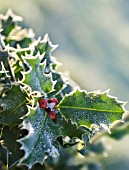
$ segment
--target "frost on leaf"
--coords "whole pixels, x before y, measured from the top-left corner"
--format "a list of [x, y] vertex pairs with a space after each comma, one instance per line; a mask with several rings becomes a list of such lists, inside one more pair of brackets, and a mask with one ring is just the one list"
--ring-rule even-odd
[[51, 74], [47, 75], [44, 72], [44, 67], [45, 67], [44, 63], [40, 63], [41, 61], [38, 55], [35, 57], [29, 57], [27, 58], [26, 56], [26, 60], [29, 65], [29, 69], [30, 68], [27, 72], [23, 72], [23, 77], [24, 75], [23, 82], [24, 84], [29, 85], [32, 91], [32, 92], [37, 91], [42, 93], [44, 92], [46, 93], [52, 91], [53, 87], [53, 83], [52, 81]]
[[57, 93], [60, 89], [61, 91], [61, 87], [62, 89], [65, 84], [65, 81], [62, 79], [61, 74], [56, 72], [52, 72], [52, 75], [53, 81], [56, 81], [56, 83], [54, 87], [54, 88]]
[[6, 36], [8, 36], [11, 31], [15, 28], [17, 22], [22, 21], [22, 17], [14, 15], [14, 13], [9, 9], [6, 14], [7, 15], [0, 15], [0, 17], [1, 23], [2, 23], [0, 28], [2, 28], [3, 29], [2, 34]]
[[77, 122], [78, 125], [85, 125], [89, 127], [92, 125], [90, 124], [96, 124], [101, 125], [99, 124], [104, 124], [108, 125], [118, 119], [120, 119], [122, 118], [122, 114], [125, 112], [124, 107], [124, 103], [117, 100], [116, 99], [116, 98], [109, 96], [107, 92], [101, 93], [103, 92], [96, 91], [98, 92], [89, 92], [76, 90], [75, 92], [68, 95], [64, 97], [64, 98], [59, 105], [58, 108], [60, 108], [61, 113], [68, 119], [70, 119], [75, 122]]
[[68, 136], [69, 137], [72, 139], [72, 138], [76, 137], [82, 140], [82, 135], [85, 134], [89, 134], [90, 132], [84, 128], [83, 127], [83, 126], [78, 127], [78, 125], [70, 120], [71, 119], [67, 120], [66, 120], [64, 116], [62, 116], [59, 112], [56, 117], [57, 118], [56, 121], [56, 125], [58, 125], [59, 129], [59, 131], [58, 129], [60, 135], [64, 137]]
[[43, 164], [44, 160], [49, 156], [55, 157], [58, 156], [58, 151], [56, 147], [53, 144], [58, 136], [58, 131], [57, 127], [44, 110], [38, 107], [35, 111], [31, 107], [29, 113], [26, 119], [24, 120], [22, 129], [24, 129], [28, 130], [28, 135], [18, 140], [22, 145], [21, 149], [25, 151], [25, 154], [23, 158], [21, 159], [20, 164], [23, 164], [31, 168], [33, 164], [38, 163]]
[[12, 47], [16, 47], [18, 43], [21, 47], [23, 47], [24, 48], [29, 46], [30, 43], [32, 43], [32, 39], [33, 41], [35, 35], [34, 34], [32, 30], [33, 29], [27, 29], [23, 28], [20, 26], [19, 25], [19, 20], [20, 22], [22, 21], [22, 17], [15, 15], [12, 11], [12, 10], [8, 9], [10, 10], [8, 10], [6, 15], [0, 15], [0, 19], [1, 23], [0, 25], [0, 29], [2, 29], [1, 33], [3, 37], [4, 35], [4, 40], [5, 44], [9, 44]]
[[[39, 51], [40, 54], [44, 54], [42, 53], [46, 52], [46, 54], [50, 54], [52, 51], [56, 49], [58, 45], [53, 45], [49, 39], [48, 34], [45, 35], [43, 40], [42, 41], [40, 37], [35, 43], [34, 46], [35, 46], [34, 55], [36, 55]], [[43, 59], [48, 59], [47, 56]], [[48, 56], [49, 58], [52, 56]]]
[[49, 74], [51, 71], [51, 65], [53, 65], [53, 68], [56, 67], [56, 62], [55, 64], [54, 59], [51, 55], [51, 52], [56, 49], [58, 45], [53, 45], [49, 39], [48, 34], [45, 35], [43, 40], [42, 41], [40, 37], [37, 41], [36, 40], [33, 44], [34, 46], [34, 50], [33, 54], [34, 56], [37, 55], [38, 52], [40, 55], [44, 54], [44, 57], [42, 58], [42, 62], [45, 62], [45, 70], [44, 70], [46, 74]]
[[27, 100], [26, 98], [26, 94], [21, 90], [20, 86], [16, 85], [15, 86], [14, 84], [10, 90], [6, 92], [6, 95], [0, 98], [0, 123], [2, 123], [6, 124], [10, 126], [14, 126], [13, 125], [21, 123], [23, 121], [20, 118], [26, 114], [28, 109], [27, 110], [26, 104]]

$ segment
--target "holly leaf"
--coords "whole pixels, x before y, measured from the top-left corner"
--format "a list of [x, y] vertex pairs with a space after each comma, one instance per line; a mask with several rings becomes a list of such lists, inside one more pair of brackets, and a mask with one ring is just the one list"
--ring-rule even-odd
[[0, 19], [2, 23], [2, 27], [3, 31], [2, 30], [2, 35], [7, 36], [8, 36], [10, 32], [14, 29], [17, 23], [17, 22], [21, 21], [20, 22], [22, 21], [22, 17], [14, 15], [14, 13], [9, 9], [6, 14], [7, 15], [0, 15]]
[[44, 92], [46, 93], [52, 91], [53, 87], [53, 82], [51, 76], [51, 74], [47, 75], [44, 72], [44, 67], [45, 67], [44, 63], [40, 63], [41, 61], [39, 57], [39, 56], [35, 57], [31, 57], [25, 58], [27, 62], [28, 63], [30, 68], [27, 72], [23, 72], [23, 80], [22, 82], [27, 85], [31, 87], [32, 92], [37, 91], [42, 93]]
[[55, 96], [58, 100], [59, 102], [63, 99], [66, 94], [68, 94], [74, 90], [74, 86], [73, 88], [70, 84], [67, 84], [63, 89], [62, 88], [60, 92], [59, 90], [59, 94], [58, 92]]
[[[48, 33], [47, 35], [46, 33], [43, 40], [40, 39], [42, 38], [40, 38], [36, 41], [34, 45], [35, 47], [35, 49], [33, 55], [35, 55], [39, 52], [40, 54], [44, 54], [42, 53], [46, 52], [46, 54], [50, 54], [52, 51], [56, 49], [58, 45], [53, 45], [49, 39]], [[44, 60], [46, 59], [50, 59], [51, 56], [46, 56], [45, 55]]]
[[90, 134], [90, 130], [87, 128], [86, 128], [83, 126], [78, 127], [78, 125], [70, 120], [71, 119], [67, 120], [66, 120], [64, 116], [61, 115], [61, 113], [58, 113], [56, 117], [55, 123], [56, 123], [57, 126], [58, 124], [59, 129], [58, 131], [60, 135], [61, 136], [65, 137], [67, 136], [71, 138], [77, 137], [78, 138], [82, 140], [82, 136], [84, 133], [89, 134]]
[[45, 62], [45, 67], [44, 72], [47, 74], [49, 74], [51, 71], [50, 65], [51, 66], [52, 64], [54, 69], [56, 66], [56, 62], [55, 64], [52, 58], [51, 53], [51, 52], [56, 49], [58, 45], [53, 45], [49, 39], [48, 35], [47, 33], [44, 37], [44, 38], [42, 41], [40, 38], [36, 41], [34, 43], [34, 50], [33, 54], [34, 56], [38, 54], [36, 53], [40, 53], [41, 55], [44, 54], [44, 57], [42, 58], [42, 62]]
[[0, 28], [2, 28], [1, 34], [4, 36], [5, 36], [4, 42], [6, 43], [4, 44], [8, 44], [12, 47], [16, 47], [18, 43], [22, 48], [28, 47], [31, 42], [32, 44], [32, 41], [35, 35], [32, 30], [33, 29], [25, 29], [20, 26], [18, 26], [18, 22], [20, 21], [20, 22], [22, 21], [22, 17], [18, 16], [17, 16], [9, 9], [6, 14], [7, 15], [0, 15], [0, 17], [1, 23]]
[[[67, 148], [75, 145], [79, 143], [80, 141], [81, 140], [82, 143], [82, 140], [85, 144], [83, 145], [87, 145], [86, 144], [84, 138], [84, 134], [86, 138], [89, 139], [90, 134], [91, 136], [91, 131], [90, 129], [85, 127], [86, 126], [82, 126], [78, 127], [78, 126], [74, 121], [73, 123], [70, 119], [66, 120], [64, 116], [63, 117], [61, 113], [58, 113], [56, 116], [55, 122], [58, 127], [58, 131], [60, 135], [60, 137], [58, 139], [61, 145], [65, 148]], [[69, 137], [69, 140], [65, 140], [65, 137]], [[79, 140], [77, 140], [77, 139], [81, 139]]]
[[53, 91], [49, 93], [48, 92], [48, 96], [49, 98], [53, 97], [53, 96], [57, 98], [59, 102], [62, 100], [65, 95], [70, 93], [75, 87], [69, 84], [68, 82], [68, 78], [62, 77], [64, 76], [60, 73], [55, 72], [57, 71], [52, 71], [52, 78], [54, 82], [55, 80], [55, 84], [53, 89], [55, 90]]
[[10, 126], [14, 126], [13, 125], [21, 123], [22, 120], [20, 118], [26, 114], [28, 109], [27, 108], [26, 104], [27, 100], [26, 97], [27, 97], [25, 93], [21, 90], [20, 86], [16, 85], [12, 85], [12, 87], [8, 92], [7, 90], [6, 95], [0, 98], [0, 122], [4, 124], [6, 124]]
[[21, 133], [20, 130], [17, 125], [15, 127], [14, 125], [11, 129], [9, 126], [4, 126], [1, 137], [2, 143], [2, 144], [8, 151], [8, 167], [9, 167], [15, 163], [16, 165], [19, 161], [19, 160], [23, 155], [24, 154], [23, 151], [20, 150], [20, 146], [21, 146], [16, 140], [20, 137]]
[[54, 96], [55, 97], [58, 99], [59, 102], [63, 97], [62, 89], [66, 87], [66, 84], [67, 86], [65, 79], [64, 81], [61, 73], [57, 73], [56, 71], [52, 71], [52, 80], [55, 81], [55, 82], [53, 89], [55, 90], [49, 93], [48, 92], [48, 96], [49, 98]]
[[52, 77], [53, 81], [56, 81], [54, 88], [54, 89], [56, 92], [56, 93], [60, 90], [62, 90], [60, 89], [64, 86], [65, 82], [62, 78], [61, 74], [56, 72], [52, 72]]
[[68, 84], [67, 85], [62, 91], [63, 96], [66, 96], [64, 95], [68, 94], [73, 91], [74, 87], [71, 86], [73, 85]]
[[58, 108], [59, 108], [61, 112], [67, 119], [71, 119], [72, 121], [77, 122], [78, 125], [85, 125], [89, 127], [92, 125], [90, 124], [96, 124], [101, 125], [99, 124], [104, 124], [108, 125], [118, 119], [121, 119], [122, 115], [125, 111], [124, 106], [125, 103], [119, 101], [115, 98], [108, 95], [108, 92], [103, 92], [105, 93], [99, 92], [89, 92], [76, 90], [76, 91], [64, 97], [64, 98], [57, 107]]
[[23, 67], [20, 65], [20, 61], [18, 59], [13, 66], [15, 77], [18, 81], [18, 79], [21, 80], [23, 79], [23, 75], [22, 75], [21, 71], [23, 71]]
[[24, 129], [28, 130], [28, 135], [18, 140], [22, 145], [21, 150], [22, 148], [25, 152], [25, 154], [23, 158], [21, 159], [20, 164], [26, 165], [26, 166], [30, 168], [36, 163], [38, 163], [43, 164], [45, 159], [49, 156], [55, 157], [58, 155], [58, 151], [54, 145], [53, 144], [57, 138], [58, 136], [58, 129], [54, 122], [53, 122], [44, 110], [38, 107], [35, 110], [31, 108], [29, 108], [29, 113], [26, 119], [24, 120], [22, 129]]

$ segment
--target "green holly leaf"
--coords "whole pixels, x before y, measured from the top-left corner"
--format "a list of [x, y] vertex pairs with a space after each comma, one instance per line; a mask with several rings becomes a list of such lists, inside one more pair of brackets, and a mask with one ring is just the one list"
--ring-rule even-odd
[[23, 71], [23, 67], [20, 65], [20, 61], [18, 59], [14, 64], [13, 66], [15, 77], [17, 80], [22, 80], [23, 79], [23, 75], [22, 75], [21, 71]]
[[12, 85], [12, 87], [8, 92], [7, 90], [6, 95], [0, 98], [0, 123], [6, 124], [10, 126], [14, 126], [13, 125], [21, 123], [23, 121], [20, 118], [26, 114], [28, 109], [27, 108], [26, 104], [27, 100], [26, 97], [27, 97], [25, 93], [21, 90], [20, 86], [16, 85]]
[[14, 29], [17, 23], [17, 22], [21, 21], [20, 22], [22, 21], [22, 17], [14, 15], [14, 13], [9, 9], [6, 14], [7, 15], [0, 15], [0, 19], [2, 23], [2, 27], [3, 31], [2, 30], [2, 35], [7, 36], [8, 36], [10, 32]]
[[67, 119], [71, 119], [72, 121], [77, 122], [78, 125], [85, 125], [89, 127], [92, 125], [90, 124], [97, 124], [99, 125], [103, 123], [104, 124], [108, 125], [118, 119], [121, 119], [122, 115], [125, 111], [124, 106], [125, 103], [118, 101], [116, 98], [109, 96], [107, 92], [102, 93], [97, 91], [98, 92], [89, 92], [76, 90], [76, 91], [64, 97], [64, 98], [61, 102], [57, 107], [59, 108], [61, 112]]
[[42, 63], [40, 63], [41, 61], [38, 55], [36, 56], [38, 57], [31, 57], [25, 58], [27, 62], [29, 65], [30, 69], [26, 72], [23, 73], [23, 75], [24, 77], [22, 82], [27, 85], [31, 87], [32, 92], [37, 91], [41, 93], [47, 93], [51, 91], [52, 91], [53, 87], [53, 82], [51, 76], [51, 74], [47, 75], [44, 73], [44, 69], [45, 65]]
[[41, 55], [42, 54], [45, 52], [47, 55], [43, 58], [45, 59], [43, 60], [48, 59], [52, 60], [50, 58], [52, 57], [49, 55], [52, 51], [56, 49], [58, 45], [53, 45], [49, 39], [48, 34], [45, 34], [44, 38], [42, 41], [40, 37], [37, 41], [36, 40], [34, 44], [35, 48], [33, 55], [37, 55], [38, 51]]
[[20, 158], [24, 155], [24, 152], [20, 150], [21, 145], [17, 142], [17, 140], [21, 135], [20, 129], [19, 129], [17, 125], [15, 127], [14, 125], [11, 129], [9, 126], [4, 126], [1, 137], [2, 143], [2, 145], [6, 148], [8, 152], [7, 151], [8, 155], [8, 166], [10, 169], [11, 165], [16, 164], [18, 163]]
[[59, 102], [62, 100], [65, 95], [70, 93], [75, 87], [68, 83], [68, 78], [63, 77], [63, 74], [59, 73], [55, 71], [52, 71], [52, 78], [54, 82], [55, 80], [55, 84], [53, 89], [55, 90], [53, 91], [49, 93], [48, 92], [48, 97], [50, 98], [54, 96], [54, 97], [58, 99]]
[[2, 30], [1, 33], [5, 38], [4, 40], [5, 44], [9, 44], [12, 47], [16, 47], [18, 43], [22, 48], [28, 47], [30, 43], [31, 44], [33, 39], [35, 35], [32, 30], [33, 29], [25, 29], [18, 25], [19, 20], [20, 22], [22, 21], [22, 17], [18, 16], [16, 16], [10, 9], [8, 10], [6, 15], [0, 15], [1, 25]]
[[61, 87], [62, 89], [65, 84], [65, 81], [63, 79], [61, 74], [56, 72], [52, 72], [52, 77], [53, 81], [57, 81], [56, 82], [54, 86], [54, 91], [55, 89], [56, 93], [60, 90], [61, 90]]
[[[55, 122], [58, 127], [58, 131], [60, 135], [60, 137], [58, 139], [61, 145], [65, 148], [67, 148], [75, 145], [79, 143], [80, 141], [81, 140], [81, 142], [85, 143], [84, 136], [85, 135], [88, 140], [90, 135], [91, 135], [91, 131], [90, 129], [85, 127], [86, 126], [82, 126], [78, 127], [78, 125], [76, 123], [71, 121], [70, 119], [66, 120], [64, 116], [63, 117], [61, 113], [59, 113], [56, 115], [56, 119]], [[68, 138], [66, 141], [65, 138], [66, 136], [69, 137], [69, 141]], [[78, 140], [79, 138], [80, 140]]]
[[46, 156], [52, 156], [54, 157], [58, 155], [58, 151], [54, 145], [53, 145], [58, 136], [58, 128], [56, 125], [50, 118], [44, 110], [38, 107], [35, 110], [31, 108], [29, 109], [29, 113], [26, 119], [24, 120], [22, 129], [24, 129], [28, 130], [28, 135], [18, 140], [22, 145], [21, 150], [22, 148], [25, 152], [25, 154], [23, 158], [21, 159], [20, 164], [26, 165], [26, 166], [30, 168], [36, 163], [38, 163], [43, 164], [45, 159], [48, 157]]
[[48, 96], [49, 98], [54, 96], [55, 97], [58, 99], [59, 102], [63, 97], [62, 89], [66, 87], [66, 83], [64, 79], [63, 81], [62, 74], [60, 73], [58, 73], [54, 71], [52, 71], [52, 80], [55, 81], [55, 82], [53, 89], [55, 90], [49, 93], [48, 92]]
[[74, 86], [73, 88], [70, 84], [66, 84], [66, 86], [59, 91], [60, 92], [55, 95], [55, 96], [58, 100], [59, 102], [63, 99], [66, 94], [68, 94], [74, 90]]
[[44, 71], [47, 75], [48, 74], [51, 72], [51, 66], [52, 64], [54, 69], [55, 68], [57, 63], [55, 61], [51, 55], [51, 52], [56, 49], [58, 45], [53, 45], [49, 39], [48, 35], [47, 33], [44, 37], [44, 38], [42, 41], [40, 38], [32, 44], [34, 44], [34, 50], [33, 54], [34, 56], [38, 54], [36, 53], [40, 53], [40, 55], [44, 54], [44, 57], [42, 58], [42, 62], [45, 62], [45, 67]]
[[63, 96], [66, 96], [64, 95], [68, 94], [74, 90], [74, 86], [73, 88], [72, 85], [68, 84], [66, 86], [62, 91]]
[[58, 113], [56, 117], [56, 121], [55, 122], [57, 126], [58, 124], [59, 130], [58, 129], [60, 136], [66, 137], [67, 136], [71, 138], [71, 139], [75, 137], [81, 139], [82, 141], [82, 136], [84, 133], [89, 134], [90, 134], [90, 130], [87, 128], [86, 130], [86, 128], [82, 126], [78, 127], [78, 125], [70, 120], [71, 119], [67, 120], [66, 120], [64, 116], [61, 115], [61, 113]]

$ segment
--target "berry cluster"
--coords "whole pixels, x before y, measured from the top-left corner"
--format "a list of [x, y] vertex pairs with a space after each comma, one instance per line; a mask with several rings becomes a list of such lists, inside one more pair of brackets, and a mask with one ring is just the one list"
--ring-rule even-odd
[[42, 98], [39, 100], [39, 104], [40, 108], [44, 109], [48, 114], [53, 121], [56, 117], [55, 108], [55, 106], [59, 105], [58, 104], [58, 100], [55, 98], [51, 98], [47, 100], [47, 99]]

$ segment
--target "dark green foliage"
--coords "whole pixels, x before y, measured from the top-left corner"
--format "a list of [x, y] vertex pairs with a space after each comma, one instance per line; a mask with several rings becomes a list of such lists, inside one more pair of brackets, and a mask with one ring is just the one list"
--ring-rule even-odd
[[[0, 158], [1, 168], [15, 170], [26, 170], [29, 168], [33, 169], [45, 169], [53, 167], [54, 170], [59, 169], [67, 163], [69, 158], [80, 153], [84, 156], [88, 156], [92, 153], [100, 155], [105, 151], [105, 145], [100, 141], [96, 141], [103, 136], [107, 136], [116, 139], [120, 139], [125, 135], [129, 133], [129, 117], [127, 113], [122, 116], [125, 111], [124, 107], [124, 103], [109, 95], [108, 92], [102, 92], [98, 91], [94, 92], [88, 92], [80, 90], [76, 90], [76, 86], [70, 78], [65, 78], [64, 74], [57, 71], [58, 62], [50, 53], [58, 46], [52, 44], [47, 33], [41, 41], [40, 37], [37, 41], [34, 34], [31, 29], [26, 29], [19, 25], [19, 21], [23, 18], [14, 15], [12, 11], [8, 11], [6, 15], [0, 17], [0, 27], [1, 31], [0, 40], [0, 124], [1, 141], [0, 150]], [[89, 162], [82, 164], [65, 166], [66, 169], [77, 169], [86, 168], [96, 170], [100, 169], [100, 166], [92, 162]], [[47, 104], [45, 109], [40, 108], [38, 101], [43, 97]], [[59, 103], [56, 107], [53, 102], [48, 102], [50, 98], [57, 98]], [[49, 111], [56, 113], [56, 118], [52, 120], [49, 114]], [[60, 155], [62, 155], [58, 158], [54, 158]], [[113, 122], [118, 119], [120, 121]], [[55, 159], [58, 163], [54, 163]]]
[[21, 159], [24, 154], [24, 152], [20, 150], [20, 144], [17, 142], [18, 138], [22, 136], [22, 132], [20, 132], [20, 130], [17, 125], [11, 128], [8, 126], [4, 126], [1, 138], [1, 140], [5, 141], [3, 143], [3, 145], [6, 149], [7, 147], [8, 153], [7, 152], [8, 156], [8, 165], [9, 167], [15, 163], [16, 162], [18, 163], [20, 159]]
[[0, 106], [1, 110], [0, 115], [0, 123], [6, 124], [10, 126], [14, 126], [13, 125], [21, 123], [22, 121], [23, 120], [19, 119], [27, 113], [27, 108], [26, 103], [27, 101], [25, 92], [22, 91], [19, 85], [12, 85], [12, 88], [4, 94], [6, 95], [4, 97], [3, 95], [0, 99]]

